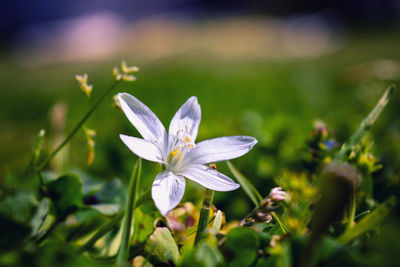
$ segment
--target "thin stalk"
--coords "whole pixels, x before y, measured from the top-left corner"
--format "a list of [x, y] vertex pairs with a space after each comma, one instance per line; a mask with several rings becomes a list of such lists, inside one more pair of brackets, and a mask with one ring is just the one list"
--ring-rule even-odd
[[272, 217], [277, 221], [283, 233], [284, 234], [288, 233], [288, 229], [287, 228], [284, 224], [280, 219], [277, 214], [273, 211], [274, 212], [271, 212]]
[[214, 195], [214, 191], [210, 189], [206, 189], [204, 193], [204, 198], [200, 214], [198, 226], [196, 235], [195, 240], [195, 245], [206, 235], [209, 218], [210, 209], [212, 204]]
[[84, 116], [73, 129], [59, 146], [51, 153], [48, 156], [36, 169], [35, 167], [34, 174], [35, 174], [43, 169], [52, 158], [64, 147], [77, 132], [92, 114], [97, 108], [104, 100], [109, 93], [113, 90], [118, 83], [120, 81], [115, 81], [98, 100], [92, 107]]
[[126, 209], [126, 214], [123, 226], [123, 230], [121, 239], [121, 243], [118, 254], [117, 259], [117, 267], [123, 267], [127, 265], [127, 261], [129, 256], [129, 242], [132, 230], [132, 223], [134, 219], [134, 210], [136, 206], [136, 202], [138, 198], [138, 194], [140, 182], [141, 170], [142, 162], [141, 158], [138, 158], [133, 171], [131, 177], [128, 189], [128, 195], [126, 200], [125, 211]]
[[43, 129], [41, 129], [38, 133], [36, 138], [34, 146], [32, 150], [32, 156], [29, 164], [25, 172], [27, 173], [31, 173], [34, 169], [37, 164], [37, 162], [39, 159], [40, 154], [41, 150], [42, 143], [45, 135], [45, 130]]
[[354, 187], [353, 189], [354, 191], [351, 199], [349, 204], [348, 211], [349, 212], [348, 217], [348, 222], [346, 227], [347, 229], [345, 230], [352, 228], [355, 223], [356, 204], [356, 188]]

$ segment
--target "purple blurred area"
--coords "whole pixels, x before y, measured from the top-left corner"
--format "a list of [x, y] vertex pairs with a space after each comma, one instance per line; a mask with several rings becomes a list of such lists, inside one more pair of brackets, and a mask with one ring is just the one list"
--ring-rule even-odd
[[327, 0], [323, 1], [315, 0], [286, 0], [274, 1], [252, 0], [126, 0], [65, 0], [61, 1], [47, 0], [23, 0], [19, 1], [3, 1], [0, 18], [0, 38], [4, 41], [14, 37], [28, 25], [41, 24], [84, 15], [90, 13], [96, 13], [105, 11], [119, 15], [124, 20], [131, 22], [154, 15], [168, 14], [182, 17], [203, 18], [234, 15], [239, 16], [247, 16], [251, 15], [284, 17], [302, 14], [320, 13], [342, 25], [391, 24], [399, 22], [400, 0]]
[[33, 1], [3, 1], [0, 17], [0, 47], [5, 54], [10, 54], [20, 65], [31, 66], [50, 64], [58, 62], [78, 62], [97, 61], [124, 56], [130, 51], [135, 51], [135, 59], [147, 61], [181, 54], [201, 56], [205, 55], [232, 58], [238, 57], [247, 58], [283, 58], [314, 57], [337, 51], [345, 43], [346, 33], [349, 29], [372, 29], [391, 28], [397, 30], [400, 20], [400, 0], [355, 0], [351, 1], [339, 0], [335, 1], [299, 0], [266, 1], [222, 0], [218, 1], [204, 0], [89, 0], [85, 1], [71, 0], [67, 1], [39, 0]]

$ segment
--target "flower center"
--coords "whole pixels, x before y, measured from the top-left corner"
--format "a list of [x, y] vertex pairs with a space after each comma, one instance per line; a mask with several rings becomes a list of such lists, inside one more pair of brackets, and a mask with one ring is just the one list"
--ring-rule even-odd
[[170, 148], [169, 159], [168, 158], [169, 165], [174, 168], [186, 152], [190, 150], [195, 148], [196, 146], [192, 137], [190, 136], [189, 132], [189, 128], [186, 124], [184, 130], [182, 129], [178, 131], [175, 137], [173, 144]]

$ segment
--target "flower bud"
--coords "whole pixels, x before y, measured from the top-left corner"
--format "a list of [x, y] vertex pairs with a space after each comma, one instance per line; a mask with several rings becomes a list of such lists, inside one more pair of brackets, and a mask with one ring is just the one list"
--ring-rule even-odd
[[272, 201], [277, 202], [284, 201], [287, 197], [287, 192], [283, 191], [281, 187], [276, 187], [272, 189], [271, 189], [270, 193], [270, 197]]
[[92, 91], [93, 87], [94, 86], [90, 85], [87, 84], [88, 76], [86, 73], [83, 75], [75, 75], [75, 77], [79, 84], [81, 91], [85, 94], [87, 98], [89, 98]]
[[123, 73], [128, 74], [135, 73], [139, 71], [139, 68], [135, 66], [127, 66], [127, 65], [125, 61], [122, 61], [121, 65], [121, 69]]

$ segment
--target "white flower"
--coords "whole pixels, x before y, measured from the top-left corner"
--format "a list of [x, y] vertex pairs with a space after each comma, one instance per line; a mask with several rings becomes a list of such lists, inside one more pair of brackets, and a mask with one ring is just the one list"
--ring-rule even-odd
[[178, 205], [183, 196], [186, 183], [184, 177], [194, 181], [207, 188], [217, 191], [231, 191], [240, 187], [233, 180], [221, 173], [204, 164], [236, 158], [248, 152], [258, 142], [255, 138], [247, 136], [234, 136], [211, 139], [195, 144], [201, 117], [201, 110], [196, 97], [189, 98], [177, 112], [171, 121], [168, 134], [158, 118], [149, 108], [134, 97], [126, 93], [119, 93], [118, 97], [122, 108], [127, 117], [144, 139], [124, 135], [120, 135], [121, 139], [133, 153], [142, 158], [151, 161], [161, 163], [166, 169], [157, 175], [152, 186], [152, 197], [158, 210], [164, 215]]

